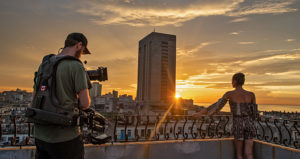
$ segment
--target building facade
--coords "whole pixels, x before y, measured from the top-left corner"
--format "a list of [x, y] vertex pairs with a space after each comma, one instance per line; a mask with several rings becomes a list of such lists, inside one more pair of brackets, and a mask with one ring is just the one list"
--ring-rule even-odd
[[90, 97], [93, 98], [98, 97], [96, 96], [101, 96], [102, 90], [102, 85], [98, 82], [93, 82], [92, 85], [92, 89], [91, 87], [89, 94], [90, 92]]
[[174, 35], [152, 32], [141, 40], [139, 42], [138, 65], [138, 79], [137, 94], [136, 101], [141, 105], [159, 106], [164, 105], [168, 105], [174, 101], [175, 91], [176, 67], [176, 36]]

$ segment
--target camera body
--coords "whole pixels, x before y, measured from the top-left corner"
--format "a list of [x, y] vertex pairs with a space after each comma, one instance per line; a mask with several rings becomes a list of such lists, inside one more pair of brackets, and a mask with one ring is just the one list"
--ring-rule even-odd
[[108, 80], [107, 68], [105, 67], [98, 67], [98, 69], [96, 70], [88, 70], [86, 71], [88, 75], [90, 80], [95, 80], [99, 81], [99, 82]]

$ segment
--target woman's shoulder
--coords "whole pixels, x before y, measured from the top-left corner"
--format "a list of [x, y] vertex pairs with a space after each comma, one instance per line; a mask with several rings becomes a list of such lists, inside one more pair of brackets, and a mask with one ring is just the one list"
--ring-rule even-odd
[[245, 90], [246, 93], [251, 96], [255, 96], [255, 94], [253, 92]]
[[227, 91], [223, 96], [223, 98], [228, 99], [230, 98], [233, 92], [234, 91]]
[[256, 98], [254, 93], [250, 91], [247, 91], [248, 98], [249, 96], [251, 99], [251, 103], [254, 103], [255, 105], [256, 101]]
[[231, 94], [235, 91], [233, 90], [229, 91], [228, 91], [224, 94]]

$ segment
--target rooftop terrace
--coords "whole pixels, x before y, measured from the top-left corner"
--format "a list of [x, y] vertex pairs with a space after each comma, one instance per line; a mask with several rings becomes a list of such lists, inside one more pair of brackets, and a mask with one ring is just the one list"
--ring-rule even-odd
[[[196, 158], [229, 159], [235, 158], [234, 142], [232, 136], [232, 117], [225, 115], [218, 115], [210, 117], [204, 116], [198, 120], [193, 119], [188, 116], [117, 116], [110, 126], [112, 129], [109, 131], [113, 137], [113, 142], [100, 145], [85, 144], [86, 156], [87, 159], [147, 159], [152, 159], [169, 158], [176, 159], [187, 158], [191, 159]], [[254, 159], [293, 159], [300, 158], [300, 148], [299, 139], [300, 135], [299, 128], [299, 120], [292, 120], [261, 116], [256, 122], [257, 137], [254, 141]], [[18, 137], [16, 130], [13, 138], [11, 138], [10, 145], [3, 145], [0, 149], [0, 159], [27, 159], [34, 158], [35, 150], [34, 145], [30, 145], [30, 142], [17, 143], [14, 137]], [[28, 136], [32, 136], [29, 131]]]
[[[178, 140], [142, 142], [114, 143], [113, 144], [109, 143], [101, 145], [97, 145], [85, 144], [85, 155], [86, 159], [163, 159], [167, 158], [178, 159], [197, 159], [201, 158], [214, 159], [231, 159], [235, 158], [234, 143], [232, 138], [225, 139], [206, 139]], [[269, 143], [263, 141], [255, 140], [254, 147], [254, 159], [300, 159], [300, 150], [295, 149], [277, 145]], [[35, 152], [35, 146], [22, 146], [20, 147], [9, 147], [1, 148], [0, 153], [0, 159], [30, 159], [34, 158]]]

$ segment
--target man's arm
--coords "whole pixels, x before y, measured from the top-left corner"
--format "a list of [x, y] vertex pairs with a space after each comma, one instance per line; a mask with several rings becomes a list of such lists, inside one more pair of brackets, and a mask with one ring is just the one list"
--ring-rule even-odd
[[80, 91], [79, 94], [79, 102], [80, 100], [79, 107], [80, 109], [85, 110], [89, 108], [91, 103], [91, 99], [90, 98], [88, 89], [84, 89]]
[[76, 94], [77, 94], [79, 99], [79, 103], [78, 104], [80, 109], [85, 110], [89, 108], [91, 103], [91, 99], [90, 99], [88, 87], [87, 80], [88, 77], [85, 75], [87, 74], [84, 67], [83, 67], [82, 63], [80, 63], [77, 61], [74, 62], [74, 67], [73, 67], [75, 72], [73, 73], [74, 77], [75, 88]]

